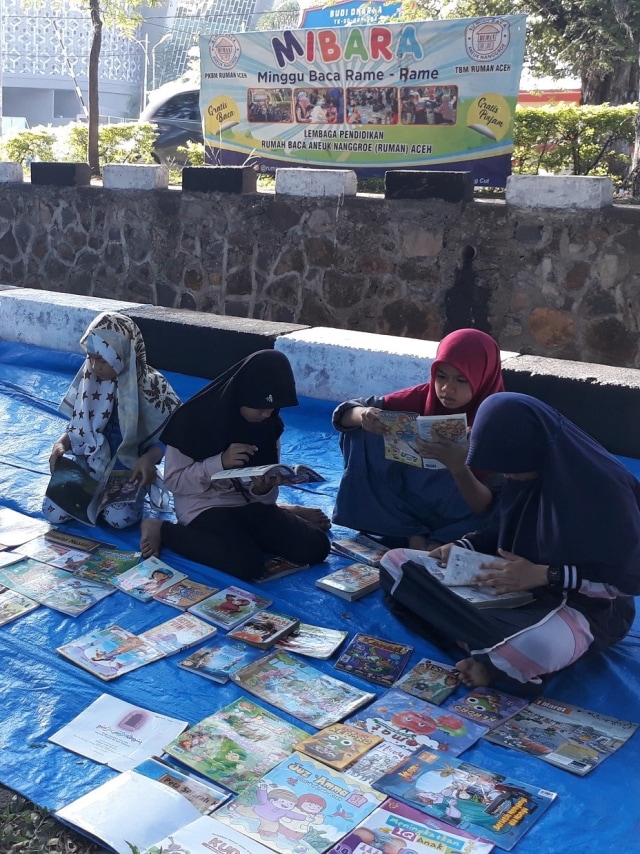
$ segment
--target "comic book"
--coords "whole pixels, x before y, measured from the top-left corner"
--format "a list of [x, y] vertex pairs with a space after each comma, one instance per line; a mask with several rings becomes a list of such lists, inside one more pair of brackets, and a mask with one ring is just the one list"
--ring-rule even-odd
[[422, 748], [445, 752], [450, 756], [457, 756], [477, 741], [486, 732], [486, 728], [457, 716], [448, 711], [412, 696], [398, 689], [392, 688], [368, 707], [349, 718], [347, 723], [381, 736], [385, 740], [390, 741], [412, 751]]
[[513, 716], [521, 709], [528, 704], [528, 700], [502, 692], [490, 687], [477, 687], [460, 699], [450, 700], [445, 707], [457, 714], [491, 729]]
[[279, 650], [270, 653], [257, 661], [246, 666], [232, 675], [232, 680], [247, 691], [281, 709], [293, 716], [319, 729], [341, 720], [373, 699], [375, 694], [363, 691], [327, 675], [283, 650]]
[[300, 623], [298, 627], [286, 637], [276, 642], [276, 647], [296, 654], [319, 659], [329, 659], [344, 641], [348, 635], [348, 631], [327, 628], [304, 623]]
[[229, 640], [225, 637], [213, 643], [205, 645], [178, 663], [179, 667], [219, 683], [228, 683], [231, 674], [263, 655], [263, 652], [238, 641]]
[[300, 620], [289, 615], [273, 611], [264, 610], [256, 613], [251, 616], [243, 623], [228, 633], [228, 637], [261, 649], [267, 649], [273, 646], [277, 640], [284, 638], [298, 627]]
[[115, 592], [113, 588], [91, 580], [75, 577], [72, 573], [59, 569], [29, 558], [25, 558], [19, 562], [0, 569], [0, 584], [5, 586], [47, 607], [73, 617], [83, 613], [101, 600]]
[[156, 647], [123, 628], [114, 625], [106, 628], [94, 630], [72, 641], [57, 647], [57, 653], [96, 676], [104, 680], [110, 680], [158, 659], [163, 656]]
[[39, 603], [25, 596], [0, 584], [0, 626], [4, 625], [38, 608]]
[[372, 785], [381, 776], [394, 768], [410, 756], [412, 751], [394, 744], [392, 742], [382, 741], [354, 763], [349, 769], [349, 775]]
[[523, 751], [537, 757], [550, 764], [583, 777], [625, 744], [638, 728], [638, 723], [629, 722], [544, 697], [532, 702], [509, 719], [487, 733], [485, 738], [493, 743]]
[[333, 540], [331, 544], [331, 551], [349, 559], [375, 567], [379, 566], [380, 561], [388, 549], [375, 540], [363, 534], [357, 534], [352, 537]]
[[153, 595], [154, 599], [165, 604], [183, 611], [207, 598], [215, 593], [219, 589], [195, 581], [187, 577], [179, 581]]
[[378, 779], [374, 785], [376, 789], [445, 822], [455, 828], [460, 826], [468, 831], [492, 842], [500, 848], [510, 850], [553, 803], [556, 793], [521, 782], [443, 754], [421, 749], [392, 771]]
[[240, 698], [189, 728], [164, 748], [166, 753], [200, 773], [235, 792], [240, 792], [292, 752], [294, 744], [307, 734], [303, 731], [248, 699]]
[[453, 665], [435, 662], [427, 658], [423, 658], [395, 683], [394, 687], [423, 700], [439, 705], [455, 691], [459, 684], [459, 673]]
[[406, 644], [397, 643], [362, 633], [357, 633], [352, 639], [335, 664], [335, 668], [372, 682], [389, 687], [398, 679], [404, 670], [413, 652], [413, 646]]
[[113, 579], [112, 583], [119, 589], [135, 598], [145, 602], [151, 601], [155, 594], [186, 578], [186, 574], [171, 567], [163, 561], [156, 557], [149, 557]]
[[202, 816], [194, 821], [182, 827], [146, 849], [142, 854], [209, 854], [213, 852], [219, 854], [273, 854], [273, 851], [220, 822], [211, 816]]
[[336, 723], [306, 737], [295, 745], [295, 749], [337, 770], [345, 770], [357, 760], [382, 741], [380, 737], [343, 723]]
[[315, 585], [320, 588], [325, 590], [349, 601], [354, 601], [378, 589], [380, 585], [380, 574], [378, 568], [364, 563], [355, 563], [333, 572], [316, 580]]
[[211, 596], [192, 606], [187, 610], [226, 630], [233, 629], [253, 614], [268, 607], [272, 600], [235, 586], [229, 586], [215, 593]]
[[223, 805], [215, 814], [218, 820], [283, 854], [322, 854], [358, 824], [384, 800], [384, 796], [366, 784], [298, 752], [294, 752], [241, 793], [232, 803]]
[[217, 633], [217, 628], [195, 616], [188, 613], [182, 613], [162, 623], [139, 634], [138, 637], [155, 646], [165, 657], [185, 650], [211, 637]]

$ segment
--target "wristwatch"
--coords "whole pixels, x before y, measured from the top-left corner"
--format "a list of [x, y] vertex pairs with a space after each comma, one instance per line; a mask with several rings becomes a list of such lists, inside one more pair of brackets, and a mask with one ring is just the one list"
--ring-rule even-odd
[[556, 589], [561, 589], [564, 585], [564, 567], [549, 565], [547, 569], [547, 583], [549, 587]]

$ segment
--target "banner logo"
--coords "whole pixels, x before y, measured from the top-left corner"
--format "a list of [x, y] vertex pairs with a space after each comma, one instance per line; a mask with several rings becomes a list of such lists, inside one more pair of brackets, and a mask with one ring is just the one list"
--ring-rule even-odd
[[214, 36], [210, 39], [209, 46], [209, 50], [210, 56], [214, 64], [220, 69], [227, 70], [234, 68], [241, 56], [241, 49], [240, 44], [235, 35], [228, 34]]
[[480, 62], [492, 62], [506, 52], [510, 42], [510, 34], [509, 23], [502, 19], [491, 18], [476, 20], [465, 29], [465, 45], [467, 54], [472, 60]]

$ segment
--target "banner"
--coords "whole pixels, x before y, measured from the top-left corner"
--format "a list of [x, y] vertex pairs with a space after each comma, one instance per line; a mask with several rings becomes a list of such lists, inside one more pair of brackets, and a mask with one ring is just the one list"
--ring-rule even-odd
[[263, 173], [294, 166], [354, 169], [360, 176], [377, 176], [392, 168], [473, 172], [476, 185], [502, 187], [510, 173], [514, 117], [525, 46], [525, 15], [499, 17], [231, 34], [214, 35], [200, 39], [202, 80], [200, 106], [203, 117], [206, 163], [220, 165], [252, 165]]
[[303, 9], [299, 23], [299, 28], [321, 28], [337, 26], [369, 25], [377, 23], [382, 19], [391, 19], [399, 13], [402, 5], [401, 1], [388, 3], [383, 0], [340, 0], [330, 6], [311, 7]]

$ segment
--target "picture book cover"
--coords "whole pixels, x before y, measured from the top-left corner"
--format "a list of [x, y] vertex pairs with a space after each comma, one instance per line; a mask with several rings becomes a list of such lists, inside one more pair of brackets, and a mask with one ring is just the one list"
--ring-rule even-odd
[[397, 689], [392, 688], [368, 707], [352, 716], [347, 722], [380, 736], [385, 740], [414, 751], [421, 748], [445, 752], [450, 756], [457, 756], [477, 741], [486, 732], [486, 728]]
[[254, 478], [261, 478], [265, 476], [271, 476], [279, 478], [283, 485], [293, 485], [305, 483], [325, 482], [325, 478], [308, 465], [298, 464], [292, 466], [282, 463], [272, 463], [259, 466], [248, 466], [239, 468], [223, 470], [211, 476], [211, 481], [232, 479], [247, 480]]
[[32, 558], [55, 567], [70, 571], [74, 571], [85, 563], [90, 555], [89, 551], [83, 550], [49, 539], [45, 534], [19, 546], [15, 550], [19, 555]]
[[550, 764], [584, 777], [613, 753], [623, 746], [639, 727], [637, 723], [629, 722], [544, 697], [532, 702], [509, 719], [486, 734], [486, 740], [531, 754]]
[[217, 592], [211, 596], [189, 608], [191, 612], [213, 623], [226, 630], [232, 629], [244, 621], [255, 612], [266, 609], [273, 601], [236, 586], [230, 586]]
[[412, 668], [397, 681], [394, 687], [423, 700], [438, 705], [448, 698], [457, 688], [459, 684], [459, 673], [453, 665], [436, 662], [424, 657]]
[[150, 557], [142, 561], [130, 569], [114, 578], [112, 582], [117, 588], [139, 600], [147, 602], [152, 600], [153, 596], [177, 582], [187, 578], [186, 574], [171, 567], [163, 561], [156, 557]]
[[382, 741], [354, 763], [349, 769], [349, 775], [368, 783], [372, 785], [379, 777], [393, 769], [411, 755], [412, 751], [394, 744], [392, 742]]
[[266, 561], [263, 571], [260, 575], [253, 579], [254, 583], [262, 583], [291, 575], [309, 567], [309, 564], [299, 564], [282, 557], [276, 556]]
[[378, 419], [384, 423], [387, 431], [383, 434], [384, 450], [385, 459], [421, 468], [423, 467], [423, 460], [416, 447], [417, 431], [417, 413], [386, 410], [382, 410], [378, 412]]
[[277, 650], [246, 666], [232, 675], [232, 680], [249, 692], [318, 729], [340, 721], [375, 698], [375, 694], [363, 691], [328, 675], [283, 650]]
[[348, 635], [348, 631], [327, 628], [304, 623], [300, 623], [294, 631], [281, 640], [276, 642], [276, 647], [304, 656], [325, 660], [331, 657], [344, 641]]
[[290, 634], [299, 624], [299, 619], [279, 612], [263, 610], [256, 613], [251, 616], [242, 624], [228, 633], [228, 637], [262, 649], [267, 649], [274, 645], [276, 641]]
[[193, 605], [200, 602], [217, 592], [217, 588], [195, 581], [185, 576], [185, 578], [158, 592], [153, 595], [154, 599], [167, 605], [184, 611]]
[[380, 561], [388, 549], [373, 539], [363, 534], [357, 534], [352, 537], [333, 540], [331, 546], [331, 551], [349, 559], [377, 567]]
[[217, 628], [194, 615], [187, 613], [182, 613], [166, 621], [139, 634], [139, 638], [151, 644], [164, 656], [183, 651], [211, 637], [217, 633]]
[[510, 850], [553, 803], [556, 793], [521, 782], [452, 757], [426, 750], [420, 750], [395, 769], [377, 780], [374, 787], [391, 797], [396, 798], [456, 828], [460, 828], [490, 841], [500, 848]]
[[322, 854], [360, 822], [384, 800], [384, 796], [367, 785], [298, 752], [294, 752], [255, 783], [247, 788], [233, 801], [222, 806], [216, 813], [216, 818], [260, 843], [266, 845], [283, 854]]
[[4, 625], [38, 608], [39, 603], [31, 599], [0, 584], [0, 626]]
[[238, 641], [229, 640], [225, 637], [213, 643], [205, 645], [178, 663], [179, 667], [219, 683], [225, 683], [229, 681], [231, 674], [263, 655], [262, 651]]
[[335, 665], [336, 669], [344, 671], [361, 678], [384, 686], [389, 687], [400, 677], [413, 653], [413, 646], [394, 642], [362, 633], [357, 633], [339, 657]]
[[0, 583], [13, 590], [48, 607], [74, 617], [82, 613], [107, 596], [113, 594], [114, 589], [93, 581], [76, 577], [67, 571], [53, 567], [30, 558], [26, 558], [17, 563], [0, 568]]
[[307, 734], [299, 728], [282, 719], [248, 699], [240, 698], [197, 723], [165, 746], [166, 753], [198, 772], [235, 792], [240, 792], [268, 771], [293, 751], [293, 745]]
[[110, 680], [143, 666], [163, 656], [156, 647], [121, 627], [115, 625], [102, 629], [94, 630], [72, 641], [57, 647], [57, 652], [65, 658], [103, 680]]
[[21, 545], [34, 538], [47, 532], [52, 528], [51, 524], [41, 519], [36, 519], [7, 507], [0, 507], [0, 546], [4, 548], [11, 548]]
[[272, 849], [267, 848], [230, 827], [210, 816], [203, 816], [180, 828], [176, 831], [145, 850], [142, 854], [212, 854], [273, 854]]
[[492, 842], [479, 839], [459, 828], [454, 829], [445, 823], [393, 798], [389, 798], [335, 846], [330, 850], [329, 854], [431, 854], [435, 851], [441, 854], [489, 854], [494, 847]]
[[345, 770], [366, 753], [373, 747], [382, 742], [382, 738], [347, 724], [337, 723], [323, 729], [306, 737], [295, 745], [295, 749], [337, 770]]
[[451, 709], [454, 713], [474, 721], [490, 729], [510, 718], [528, 704], [528, 700], [488, 687], [477, 687], [461, 698], [452, 700], [447, 703], [445, 708]]
[[378, 568], [364, 563], [354, 563], [320, 578], [315, 582], [316, 586], [347, 600], [354, 601], [378, 589], [380, 585], [380, 573]]
[[[429, 442], [436, 442], [443, 439], [449, 441], [463, 443], [467, 442], [467, 422], [465, 413], [458, 414], [425, 416], [418, 416], [416, 420], [418, 435], [422, 440]], [[444, 469], [444, 464], [432, 458], [422, 457], [422, 467], [428, 469]]]
[[62, 570], [57, 569], [30, 558], [25, 558], [18, 562], [0, 568], [0, 584], [37, 601], [56, 587], [69, 575]]
[[139, 563], [142, 556], [140, 551], [129, 551], [106, 547], [100, 547], [91, 553], [82, 565], [78, 566], [73, 570], [76, 575], [87, 578], [107, 584], [113, 584], [116, 578]]

